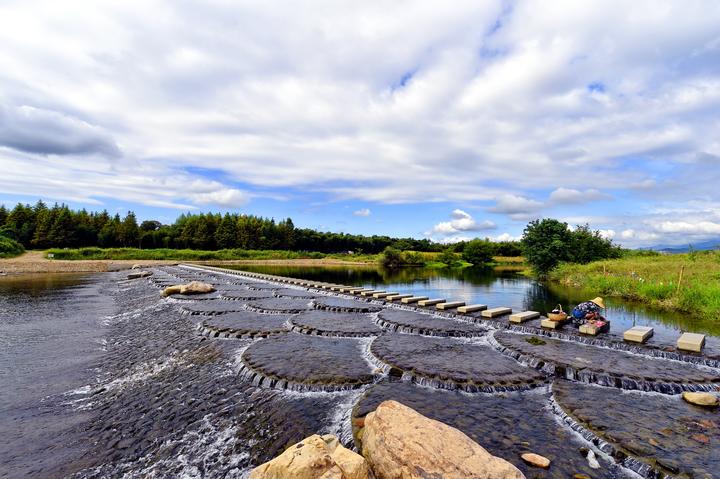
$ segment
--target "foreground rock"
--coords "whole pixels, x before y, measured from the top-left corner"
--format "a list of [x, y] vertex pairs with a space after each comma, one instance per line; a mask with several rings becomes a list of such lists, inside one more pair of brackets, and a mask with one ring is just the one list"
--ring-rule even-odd
[[250, 475], [250, 479], [366, 479], [370, 477], [367, 463], [363, 457], [343, 447], [334, 435], [313, 435], [289, 448], [279, 456], [274, 459], [255, 468]]
[[395, 401], [389, 400], [380, 404], [376, 410], [365, 417], [362, 439], [363, 453], [377, 479], [416, 479], [435, 477], [446, 479], [520, 479], [525, 477], [515, 466], [501, 458], [495, 457], [460, 431], [447, 425], [423, 416], [412, 409]]
[[720, 402], [717, 396], [713, 394], [704, 392], [682, 392], [682, 398], [687, 402], [695, 405], [709, 407], [714, 407], [719, 406]]
[[202, 294], [214, 292], [215, 288], [210, 284], [197, 281], [193, 281], [184, 285], [176, 285], [165, 288], [161, 294], [165, 297], [174, 294], [192, 295], [193, 294]]

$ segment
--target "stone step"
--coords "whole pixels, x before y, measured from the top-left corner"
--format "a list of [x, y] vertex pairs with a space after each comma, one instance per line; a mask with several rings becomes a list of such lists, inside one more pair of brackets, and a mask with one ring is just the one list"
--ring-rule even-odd
[[383, 293], [386, 291], [382, 290], [372, 290], [370, 291], [365, 291], [360, 293], [361, 296], [366, 297], [372, 296], [375, 294], [379, 293]]
[[355, 295], [360, 295], [365, 292], [371, 293], [369, 292], [374, 292], [375, 290], [367, 288], [362, 288], [364, 289], [355, 290], [351, 293]]
[[559, 329], [567, 323], [567, 321], [555, 321], [548, 319], [545, 319], [541, 320], [541, 326], [542, 328], [553, 329]]
[[692, 333], [686, 332], [681, 335], [677, 341], [677, 348], [681, 350], [689, 351], [694, 352], [701, 352], [704, 346], [705, 340], [705, 334]]
[[414, 296], [409, 298], [404, 298], [400, 301], [404, 304], [409, 304], [416, 303], [422, 300], [426, 300], [430, 298], [426, 296]]
[[455, 302], [450, 302], [440, 303], [436, 305], [436, 309], [441, 310], [446, 310], [455, 308], [460, 307], [465, 305], [465, 301], [453, 301]]
[[469, 313], [485, 310], [487, 309], [487, 305], [481, 304], [476, 304], [472, 305], [462, 306], [458, 308], [458, 313], [466, 314]]
[[510, 314], [509, 321], [513, 323], [522, 323], [540, 317], [540, 313], [533, 311], [518, 312], [520, 313]]
[[446, 299], [442, 298], [436, 298], [434, 299], [422, 300], [418, 302], [418, 306], [422, 307], [426, 307], [435, 305], [446, 302]]
[[623, 339], [627, 341], [639, 343], [643, 343], [647, 341], [654, 334], [654, 330], [652, 327], [640, 326], [634, 326], [628, 330], [623, 333]]
[[360, 291], [366, 288], [352, 287], [346, 287], [340, 289], [340, 292], [345, 293], [354, 294], [355, 291]]
[[379, 292], [372, 295], [373, 299], [374, 298], [380, 299], [385, 298], [389, 296], [394, 296], [400, 294], [397, 292]]
[[492, 318], [512, 313], [512, 309], [508, 307], [498, 307], [481, 311], [481, 317]]
[[392, 302], [392, 301], [401, 300], [405, 298], [408, 298], [414, 296], [411, 294], [398, 294], [400, 295], [387, 296], [385, 299]]

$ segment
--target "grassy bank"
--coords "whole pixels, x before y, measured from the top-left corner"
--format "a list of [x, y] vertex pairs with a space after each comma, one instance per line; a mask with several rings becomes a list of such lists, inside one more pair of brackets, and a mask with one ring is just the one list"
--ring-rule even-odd
[[185, 249], [148, 249], [126, 248], [94, 248], [67, 249], [51, 249], [46, 252], [53, 255], [52, 259], [65, 260], [144, 260], [148, 261], [157, 260], [184, 261], [219, 261], [242, 260], [281, 260], [304, 259], [322, 259], [326, 258], [339, 259], [356, 262], [374, 261], [378, 258], [374, 255], [327, 254], [315, 252], [300, 252], [276, 250], [253, 250], [231, 249], [212, 251]]
[[705, 319], [714, 319], [720, 315], [720, 251], [705, 251], [686, 254], [650, 256], [631, 256], [619, 259], [599, 261], [584, 265], [572, 264], [563, 264], [550, 273], [550, 279], [566, 285], [595, 291], [598, 295], [613, 296], [640, 301], [662, 309], [684, 312]]

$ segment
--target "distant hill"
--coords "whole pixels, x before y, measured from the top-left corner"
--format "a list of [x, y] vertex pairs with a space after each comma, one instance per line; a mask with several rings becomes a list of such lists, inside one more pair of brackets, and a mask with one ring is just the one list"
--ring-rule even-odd
[[698, 242], [690, 243], [683, 245], [658, 245], [641, 249], [652, 250], [671, 254], [686, 253], [688, 252], [691, 245], [694, 250], [709, 250], [720, 249], [720, 238]]

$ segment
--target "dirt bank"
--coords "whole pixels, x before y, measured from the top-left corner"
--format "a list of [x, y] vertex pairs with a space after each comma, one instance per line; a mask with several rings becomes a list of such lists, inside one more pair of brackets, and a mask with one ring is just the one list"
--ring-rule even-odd
[[[30, 251], [17, 258], [0, 259], [0, 274], [83, 272], [102, 272], [129, 269], [136, 264], [148, 266], [179, 264], [179, 261], [165, 260], [63, 260], [46, 259], [42, 251]], [[185, 261], [181, 263], [195, 263], [210, 264], [219, 266], [226, 265], [263, 265], [323, 266], [346, 265], [366, 265], [370, 263], [353, 262], [331, 259], [292, 259], [288, 260], [242, 260], [220, 261], [207, 261], [195, 262]]]

